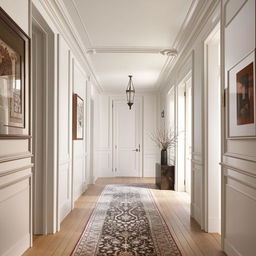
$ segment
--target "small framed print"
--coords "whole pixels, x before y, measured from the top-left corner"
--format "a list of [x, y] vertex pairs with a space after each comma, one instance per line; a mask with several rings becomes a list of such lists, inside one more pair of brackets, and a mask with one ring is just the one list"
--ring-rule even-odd
[[21, 137], [29, 136], [29, 97], [30, 75], [30, 39], [12, 19], [0, 7], [0, 87], [0, 138]]
[[84, 138], [84, 102], [82, 98], [76, 94], [73, 94], [73, 140], [83, 140]]
[[246, 57], [228, 72], [228, 133], [229, 137], [252, 137], [256, 136], [255, 107], [255, 51], [254, 51]]

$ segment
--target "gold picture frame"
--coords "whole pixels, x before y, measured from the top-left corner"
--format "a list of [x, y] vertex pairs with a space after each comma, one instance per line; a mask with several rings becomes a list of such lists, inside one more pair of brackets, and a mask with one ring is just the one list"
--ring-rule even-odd
[[83, 140], [84, 138], [84, 100], [77, 94], [73, 94], [73, 134], [73, 140]]

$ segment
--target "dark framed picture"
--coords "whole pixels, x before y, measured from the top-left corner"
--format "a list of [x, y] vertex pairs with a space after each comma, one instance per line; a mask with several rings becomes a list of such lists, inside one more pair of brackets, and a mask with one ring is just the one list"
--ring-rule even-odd
[[252, 62], [236, 74], [237, 96], [237, 125], [241, 125], [250, 124], [254, 123], [254, 88], [253, 67], [253, 62]]
[[256, 137], [255, 106], [255, 51], [253, 51], [230, 70], [228, 72], [228, 102], [228, 121], [229, 119], [228, 128], [228, 137]]
[[29, 97], [30, 75], [30, 39], [14, 21], [0, 8], [0, 87], [0, 137], [2, 138], [20, 136], [20, 137], [29, 136]]
[[84, 136], [84, 102], [82, 98], [76, 94], [73, 94], [73, 140], [83, 140]]

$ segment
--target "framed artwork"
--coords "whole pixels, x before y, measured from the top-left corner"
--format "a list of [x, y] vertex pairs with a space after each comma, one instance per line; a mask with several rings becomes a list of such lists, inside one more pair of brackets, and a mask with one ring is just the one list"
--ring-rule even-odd
[[245, 58], [229, 71], [228, 81], [229, 85], [228, 90], [229, 91], [228, 96], [229, 101], [228, 106], [229, 133], [229, 137], [252, 137], [256, 136], [256, 129], [255, 102], [255, 53], [254, 51]]
[[18, 136], [23, 137], [29, 135], [29, 97], [30, 75], [30, 39], [14, 21], [0, 8], [0, 87], [0, 137], [3, 138], [17, 137]]
[[84, 103], [83, 99], [76, 94], [73, 94], [73, 140], [83, 140], [84, 134]]

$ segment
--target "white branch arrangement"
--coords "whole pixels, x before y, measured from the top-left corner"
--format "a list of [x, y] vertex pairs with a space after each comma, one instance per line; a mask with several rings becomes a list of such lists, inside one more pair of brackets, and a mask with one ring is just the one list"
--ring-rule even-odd
[[176, 146], [178, 136], [176, 134], [172, 129], [168, 129], [162, 128], [163, 129], [159, 129], [154, 132], [150, 134], [150, 137], [156, 144], [161, 150], [165, 150], [173, 148], [177, 147]]

